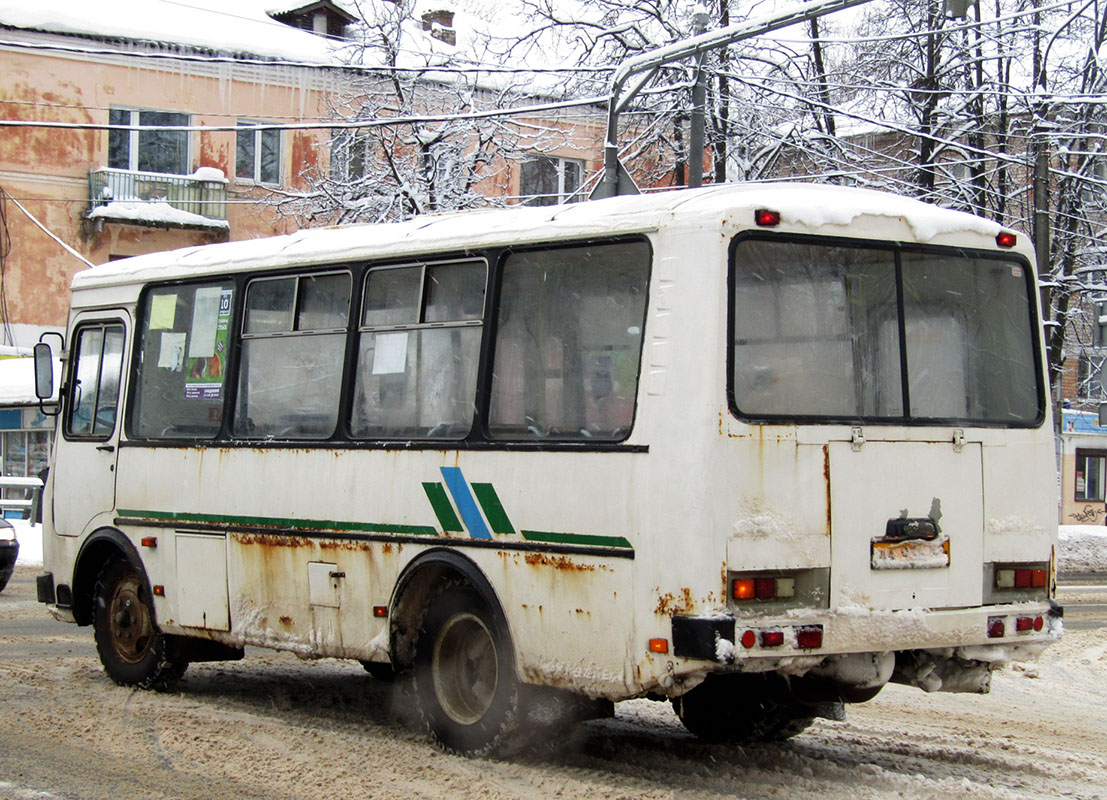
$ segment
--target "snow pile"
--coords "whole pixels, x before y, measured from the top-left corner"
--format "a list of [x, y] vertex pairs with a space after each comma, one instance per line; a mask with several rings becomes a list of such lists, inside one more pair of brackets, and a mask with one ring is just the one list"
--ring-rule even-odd
[[42, 525], [33, 525], [27, 520], [8, 519], [15, 530], [17, 539], [20, 545], [17, 560], [17, 564], [30, 565], [42, 565], [43, 561], [42, 534]]
[[116, 221], [122, 220], [152, 224], [186, 226], [194, 226], [229, 229], [229, 223], [225, 220], [214, 219], [175, 208], [166, 202], [156, 201], [124, 201], [116, 200], [94, 209], [89, 214], [90, 219], [103, 218]]
[[1107, 527], [1084, 525], [1062, 525], [1059, 529], [1060, 544], [1059, 549], [1058, 570], [1063, 573], [1107, 572]]
[[94, 3], [81, 3], [70, 0], [39, 0], [33, 3], [0, 0], [0, 24], [11, 27], [104, 38], [111, 40], [121, 39], [206, 49], [220, 53], [245, 54], [311, 63], [334, 63], [335, 44], [324, 38], [280, 23], [266, 14], [263, 0], [241, 0], [233, 5], [217, 0], [192, 0], [188, 3], [164, 2], [160, 0], [99, 0]]

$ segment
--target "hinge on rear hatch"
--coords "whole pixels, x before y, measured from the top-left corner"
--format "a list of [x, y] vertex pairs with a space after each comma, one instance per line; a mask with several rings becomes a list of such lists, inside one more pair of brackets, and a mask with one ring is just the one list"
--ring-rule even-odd
[[961, 429], [955, 429], [953, 436], [953, 448], [955, 452], [959, 453], [963, 451], [966, 441], [964, 431]]
[[853, 427], [851, 430], [851, 447], [854, 452], [859, 452], [862, 448], [866, 441], [861, 428], [859, 427]]

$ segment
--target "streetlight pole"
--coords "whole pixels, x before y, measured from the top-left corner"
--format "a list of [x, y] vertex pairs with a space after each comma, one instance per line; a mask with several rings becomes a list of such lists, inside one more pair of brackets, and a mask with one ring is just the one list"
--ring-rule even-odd
[[[869, 0], [815, 0], [774, 16], [748, 21], [709, 32], [701, 33], [689, 39], [671, 44], [629, 59], [618, 67], [612, 77], [609, 98], [607, 129], [604, 150], [604, 172], [601, 181], [590, 196], [594, 199], [620, 195], [618, 147], [618, 118], [620, 113], [657, 72], [662, 66], [691, 57], [699, 57], [711, 50], [721, 48], [738, 41], [778, 30], [820, 16], [869, 2]], [[623, 90], [633, 76], [642, 76], [624, 95]], [[699, 165], [689, 173], [702, 173], [702, 143], [701, 139]]]

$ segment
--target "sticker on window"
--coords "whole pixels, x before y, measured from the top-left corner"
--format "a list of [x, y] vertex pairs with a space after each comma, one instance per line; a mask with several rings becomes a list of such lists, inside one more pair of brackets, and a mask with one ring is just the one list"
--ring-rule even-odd
[[194, 303], [193, 324], [189, 346], [188, 374], [185, 389], [185, 398], [221, 399], [221, 394], [231, 314], [232, 289], [221, 289], [217, 287], [206, 287], [197, 290]]
[[378, 334], [375, 338], [372, 374], [378, 375], [404, 373], [406, 369], [408, 331], [394, 333]]

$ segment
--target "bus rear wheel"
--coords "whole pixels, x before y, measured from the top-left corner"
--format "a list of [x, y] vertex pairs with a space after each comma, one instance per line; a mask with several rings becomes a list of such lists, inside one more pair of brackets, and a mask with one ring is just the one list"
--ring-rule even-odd
[[450, 582], [438, 591], [428, 603], [415, 642], [414, 681], [419, 708], [433, 738], [443, 749], [469, 756], [501, 755], [510, 748], [519, 723], [519, 688], [505, 620], [469, 583]]
[[164, 691], [172, 686], [185, 673], [188, 663], [177, 655], [174, 640], [157, 629], [153, 608], [144, 576], [126, 561], [116, 560], [108, 563], [102, 570], [97, 580], [93, 618], [94, 636], [101, 661], [107, 674], [119, 685]]
[[804, 731], [814, 720], [812, 709], [791, 697], [784, 679], [772, 674], [708, 675], [704, 682], [685, 694], [672, 700], [673, 707], [685, 728], [698, 737], [710, 741], [735, 743], [783, 741]]

